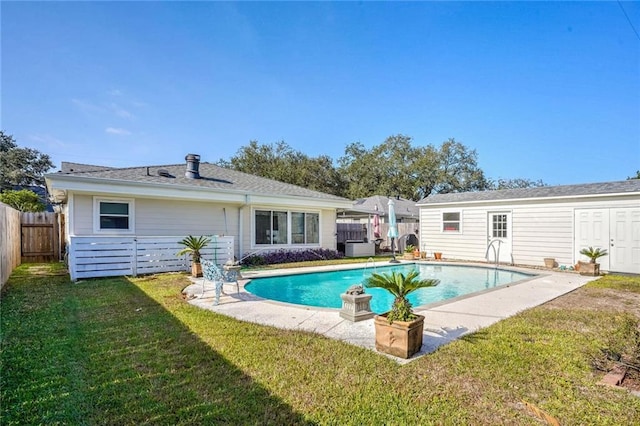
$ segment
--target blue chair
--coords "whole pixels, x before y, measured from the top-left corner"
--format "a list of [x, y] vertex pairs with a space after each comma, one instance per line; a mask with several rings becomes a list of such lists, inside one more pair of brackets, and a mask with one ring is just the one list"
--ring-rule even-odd
[[222, 292], [223, 278], [219, 268], [212, 262], [207, 260], [201, 259], [202, 270], [203, 274], [202, 289], [202, 295], [204, 295], [204, 287], [206, 281], [212, 281], [215, 285], [215, 305], [219, 304], [220, 293]]
[[223, 291], [223, 286], [224, 282], [235, 282], [238, 294], [239, 292], [239, 285], [235, 271], [233, 274], [229, 273], [225, 274], [223, 270], [214, 263], [205, 259], [201, 259], [202, 270], [203, 274], [203, 282], [202, 284], [203, 288], [202, 292], [204, 295], [204, 286], [206, 281], [212, 281], [215, 285], [215, 304], [218, 306], [220, 295]]

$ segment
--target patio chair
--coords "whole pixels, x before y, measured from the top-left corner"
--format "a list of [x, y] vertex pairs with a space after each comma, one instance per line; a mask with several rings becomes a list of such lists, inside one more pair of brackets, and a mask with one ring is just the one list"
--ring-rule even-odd
[[215, 305], [219, 304], [220, 292], [221, 294], [223, 283], [223, 277], [218, 267], [212, 262], [207, 260], [201, 259], [201, 263], [203, 276], [202, 285], [202, 295], [204, 295], [204, 289], [206, 281], [210, 281], [214, 283], [215, 287]]
[[203, 272], [202, 293], [204, 294], [205, 281], [212, 281], [215, 285], [215, 305], [219, 304], [220, 293], [224, 293], [223, 288], [224, 282], [235, 282], [238, 294], [239, 292], [239, 283], [237, 279], [237, 274], [227, 274], [219, 267], [215, 263], [201, 258], [202, 272]]

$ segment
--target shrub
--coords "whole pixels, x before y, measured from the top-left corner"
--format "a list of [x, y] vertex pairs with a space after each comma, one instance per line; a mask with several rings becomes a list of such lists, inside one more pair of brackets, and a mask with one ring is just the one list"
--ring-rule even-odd
[[279, 250], [257, 254], [250, 255], [245, 258], [241, 262], [243, 266], [256, 266], [276, 264], [301, 262], [338, 259], [343, 257], [342, 253], [334, 250], [323, 249], [290, 250], [284, 249], [279, 249]]

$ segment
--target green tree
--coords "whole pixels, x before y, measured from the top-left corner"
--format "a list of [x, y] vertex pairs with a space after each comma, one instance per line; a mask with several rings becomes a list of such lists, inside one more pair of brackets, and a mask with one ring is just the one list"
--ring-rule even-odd
[[[475, 150], [467, 148], [467, 147], [451, 138], [441, 144], [438, 154], [438, 161], [437, 184], [430, 190], [437, 193], [445, 193], [475, 191], [481, 191], [489, 188], [489, 183], [485, 177], [483, 171], [477, 166], [477, 154]], [[425, 193], [426, 197], [430, 193]]]
[[412, 199], [415, 194], [417, 171], [413, 166], [418, 151], [411, 146], [412, 139], [404, 135], [395, 135], [387, 138], [382, 144], [375, 146], [370, 150], [366, 150], [363, 144], [359, 142], [349, 144], [345, 149], [345, 155], [338, 160], [340, 172], [346, 179], [347, 189], [346, 196], [353, 199], [366, 197], [377, 194], [388, 195], [398, 195], [404, 198]]
[[7, 135], [4, 131], [0, 131], [0, 191], [10, 190], [15, 186], [37, 185], [40, 186], [44, 185], [43, 175], [48, 171], [54, 167], [49, 156], [31, 148], [20, 148], [11, 135]]
[[39, 212], [44, 211], [46, 207], [37, 194], [30, 190], [25, 189], [21, 190], [7, 190], [1, 193], [0, 194], [0, 202], [1, 202], [10, 206], [17, 210], [24, 212]]
[[314, 158], [295, 150], [283, 141], [272, 144], [265, 144], [261, 145], [253, 139], [247, 146], [243, 147], [229, 160], [219, 160], [217, 164], [231, 169], [304, 187], [310, 189], [341, 196], [344, 196], [344, 182], [334, 165], [332, 159], [328, 156], [324, 155]]
[[635, 176], [631, 176], [627, 178], [627, 180], [636, 179], [640, 179], [640, 170], [637, 170]]
[[362, 198], [377, 194], [388, 195], [399, 195], [404, 198], [418, 200], [433, 193], [484, 190], [488, 184], [481, 169], [477, 165], [476, 152], [453, 139], [443, 142], [439, 149], [431, 145], [413, 147], [411, 137], [403, 135], [395, 135], [388, 138], [381, 144], [368, 150], [359, 142], [348, 145], [345, 150], [345, 155], [339, 159], [340, 169], [348, 184], [347, 196], [351, 198]]

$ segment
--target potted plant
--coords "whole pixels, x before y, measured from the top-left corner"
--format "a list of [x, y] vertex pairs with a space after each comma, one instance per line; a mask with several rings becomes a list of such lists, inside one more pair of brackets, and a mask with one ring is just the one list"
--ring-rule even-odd
[[600, 274], [600, 264], [595, 262], [599, 258], [608, 255], [607, 250], [598, 248], [588, 247], [580, 250], [580, 254], [587, 256], [590, 260], [590, 263], [579, 261], [579, 273], [586, 275], [591, 275], [596, 276]]
[[374, 317], [375, 330], [376, 334], [375, 341], [376, 350], [406, 359], [421, 350], [425, 316], [415, 314], [407, 297], [411, 293], [421, 288], [434, 287], [440, 282], [436, 279], [418, 279], [419, 271], [412, 271], [406, 275], [396, 272], [380, 274], [374, 273], [363, 282], [367, 288], [381, 288], [386, 290], [395, 297], [390, 311]]
[[404, 254], [403, 259], [408, 260], [413, 260], [414, 258], [414, 252], [416, 249], [416, 247], [414, 245], [410, 244], [408, 245], [407, 245], [404, 251]]
[[196, 237], [189, 235], [177, 243], [186, 246], [175, 255], [180, 256], [187, 254], [191, 255], [192, 261], [191, 269], [192, 269], [192, 277], [202, 277], [202, 267], [200, 262], [201, 256], [201, 250], [205, 248], [211, 241], [209, 238], [204, 236]]

